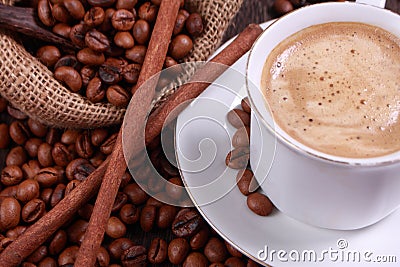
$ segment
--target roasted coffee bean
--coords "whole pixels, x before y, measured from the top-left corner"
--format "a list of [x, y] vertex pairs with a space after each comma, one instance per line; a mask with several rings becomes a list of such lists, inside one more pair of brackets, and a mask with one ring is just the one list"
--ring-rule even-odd
[[31, 138], [27, 140], [25, 144], [25, 148], [29, 156], [33, 158], [36, 158], [38, 154], [38, 150], [39, 146], [44, 142], [41, 139], [37, 138]]
[[250, 209], [251, 210], [258, 215], [262, 216], [266, 216], [270, 214], [271, 213], [273, 209], [273, 205], [269, 198], [263, 194], [256, 192], [247, 196], [247, 205]]
[[46, 135], [46, 142], [51, 145], [53, 145], [57, 142], [60, 141], [61, 134], [60, 130], [59, 130], [55, 128], [49, 128], [49, 129]]
[[104, 11], [104, 18], [103, 23], [99, 26], [99, 30], [105, 33], [105, 32], [109, 32], [113, 30], [112, 24], [111, 21], [113, 15], [115, 11], [115, 9], [113, 8], [109, 8]]
[[249, 159], [249, 153], [250, 155], [249, 147], [240, 147], [236, 148], [230, 152], [228, 154], [226, 158], [226, 165], [231, 168], [234, 169], [245, 169], [248, 163]]
[[147, 21], [143, 19], [140, 19], [135, 22], [135, 23], [132, 30], [133, 36], [137, 43], [142, 45], [147, 43], [149, 41], [151, 32], [150, 25]]
[[85, 36], [85, 42], [88, 47], [94, 51], [100, 52], [104, 52], [108, 50], [110, 46], [110, 43], [108, 39], [104, 34], [99, 31], [95, 30], [97, 29], [93, 29], [89, 31], [88, 31]]
[[154, 264], [158, 264], [163, 262], [166, 260], [167, 256], [168, 249], [168, 245], [166, 241], [160, 238], [154, 238], [151, 243], [149, 248], [147, 257], [150, 263]]
[[87, 65], [81, 68], [80, 73], [82, 80], [82, 82], [83, 86], [87, 86], [90, 80], [94, 78], [96, 76], [97, 70], [96, 66]]
[[125, 89], [118, 85], [113, 85], [109, 86], [106, 92], [106, 95], [108, 102], [118, 107], [126, 107], [129, 103], [130, 98], [130, 94]]
[[168, 248], [168, 258], [171, 263], [177, 265], [182, 263], [185, 259], [188, 253], [189, 253], [190, 247], [186, 239], [182, 238], [175, 238], [169, 243]]
[[124, 190], [122, 189], [129, 184], [131, 181], [132, 183], [132, 177], [129, 172], [130, 171], [126, 171], [122, 176], [120, 186], [120, 190]]
[[47, 168], [40, 169], [36, 176], [35, 175], [34, 180], [38, 182], [40, 186], [45, 188], [50, 187], [59, 183], [63, 178], [63, 172], [53, 167], [45, 167]]
[[245, 263], [241, 258], [237, 257], [231, 257], [227, 259], [224, 264], [226, 264], [223, 266], [232, 267], [246, 267], [246, 264]]
[[20, 121], [14, 121], [10, 124], [9, 129], [9, 134], [12, 140], [16, 143], [20, 145], [23, 145], [28, 139], [30, 135], [29, 129]]
[[0, 207], [0, 229], [4, 229], [6, 230], [11, 229], [15, 227], [19, 224], [20, 220], [21, 207], [19, 203], [15, 198], [9, 197], [5, 197], [2, 201]]
[[183, 185], [182, 181], [179, 177], [175, 177], [169, 179], [167, 184], [165, 186], [165, 190], [169, 196], [173, 199], [177, 200], [181, 198], [183, 193]]
[[101, 65], [99, 69], [99, 76], [102, 81], [107, 84], [112, 85], [116, 84], [120, 81], [122, 80], [122, 71], [125, 66], [128, 65], [127, 61], [123, 59], [112, 58], [108, 58], [105, 63]]
[[25, 180], [18, 185], [16, 195], [16, 199], [17, 199], [23, 203], [26, 203], [33, 199], [38, 198], [40, 193], [39, 188], [39, 184], [36, 180], [28, 179], [30, 180]]
[[128, 199], [128, 198], [126, 194], [122, 192], [118, 192], [116, 197], [112, 208], [112, 212], [116, 212], [118, 211], [127, 203]]
[[73, 180], [71, 181], [67, 184], [65, 189], [64, 196], [66, 196], [74, 190], [81, 182], [82, 181], [77, 180]]
[[105, 154], [107, 155], [111, 154], [115, 144], [118, 133], [114, 133], [116, 134], [112, 134], [100, 147], [100, 151]]
[[175, 36], [172, 40], [169, 47], [169, 55], [173, 57], [173, 58], [177, 60], [181, 59], [187, 55], [192, 49], [193, 47], [193, 43], [189, 36], [188, 36], [184, 34], [180, 34], [176, 36]]
[[146, 2], [140, 6], [138, 10], [138, 15], [141, 19], [145, 20], [150, 23], [154, 22], [156, 19], [158, 11], [158, 7], [149, 2]]
[[85, 45], [85, 36], [88, 30], [89, 30], [89, 26], [88, 26], [85, 24], [77, 24], [71, 28], [69, 37], [74, 44], [80, 47], [84, 47]]
[[0, 126], [0, 149], [4, 149], [7, 148], [10, 142], [9, 125], [5, 123], [1, 123]]
[[15, 240], [17, 238], [25, 232], [27, 228], [27, 226], [24, 226], [20, 225], [13, 228], [11, 229], [6, 232], [6, 237], [10, 238]]
[[75, 143], [77, 139], [81, 132], [78, 130], [70, 129], [68, 129], [64, 131], [61, 136], [61, 142], [66, 145], [70, 145]]
[[116, 11], [115, 11], [112, 17], [111, 22], [113, 27], [118, 31], [127, 31], [131, 30], [135, 22], [134, 14], [131, 12], [125, 9], [120, 9]]
[[80, 20], [84, 18], [85, 12], [84, 6], [82, 5], [81, 1], [77, 0], [63, 0], [63, 4], [64, 6], [72, 17], [77, 20]]
[[118, 218], [114, 216], [111, 216], [108, 220], [105, 230], [105, 233], [112, 238], [116, 238], [115, 239], [123, 237], [126, 233], [126, 227], [122, 221]]
[[50, 202], [51, 207], [53, 207], [57, 205], [64, 197], [65, 190], [66, 186], [63, 184], [58, 184], [54, 189], [51, 197]]
[[94, 77], [94, 78], [90, 80], [87, 86], [86, 91], [86, 96], [90, 102], [96, 103], [100, 102], [104, 99], [106, 92], [105, 88], [104, 87], [100, 78], [96, 77]]
[[103, 53], [95, 51], [89, 48], [84, 48], [77, 53], [77, 59], [82, 63], [86, 65], [100, 65], [104, 63], [105, 59], [105, 57]]
[[87, 11], [84, 17], [84, 22], [87, 26], [91, 27], [95, 27], [100, 25], [104, 22], [105, 18], [105, 13], [102, 7], [92, 7], [91, 9]]
[[65, 66], [61, 66], [56, 69], [54, 73], [54, 76], [57, 80], [62, 82], [67, 85], [69, 89], [73, 92], [77, 92], [81, 89], [82, 85], [82, 80], [80, 75], [78, 71], [71, 67]]
[[91, 142], [89, 134], [86, 130], [85, 132], [81, 133], [78, 137], [75, 144], [75, 149], [78, 155], [81, 157], [86, 159], [91, 157], [92, 156], [94, 152]]
[[146, 266], [147, 264], [147, 257], [146, 248], [142, 246], [133, 246], [128, 249], [124, 251], [121, 257], [121, 260], [123, 267], [133, 267], [133, 266], [137, 267]]
[[40, 195], [40, 200], [41, 198], [44, 202], [47, 208], [51, 208], [50, 202], [51, 196], [53, 192], [53, 189], [51, 188], [43, 188], [45, 189], [41, 190]]
[[141, 68], [141, 65], [137, 64], [129, 64], [123, 68], [123, 77], [126, 82], [131, 83], [137, 83]]
[[143, 189], [136, 183], [131, 183], [124, 187], [123, 192], [127, 195], [129, 199], [133, 204], [138, 205], [143, 204], [149, 197]]
[[141, 211], [140, 216], [140, 223], [141, 227], [144, 232], [148, 232], [154, 228], [152, 227], [154, 227], [157, 215], [157, 208], [154, 206], [144, 206]]
[[37, 174], [40, 170], [41, 167], [38, 161], [36, 160], [31, 160], [26, 163], [22, 165], [22, 169], [24, 176], [28, 179], [33, 179]]
[[53, 148], [52, 151], [52, 157], [56, 165], [63, 167], [67, 166], [69, 162], [73, 159], [73, 155], [71, 153], [65, 145], [61, 143], [56, 143]]
[[204, 249], [204, 254], [210, 262], [223, 262], [227, 257], [228, 256], [228, 252], [225, 245], [223, 241], [218, 238], [214, 237], [212, 237], [207, 243]]
[[249, 99], [250, 98], [247, 97], [243, 98], [241, 102], [241, 106], [243, 110], [244, 111], [250, 114], [251, 112], [251, 108], [250, 104]]
[[73, 19], [66, 8], [60, 3], [58, 4], [54, 4], [51, 9], [52, 15], [57, 21], [68, 24], [69, 23], [71, 23]]
[[45, 137], [47, 133], [47, 127], [41, 123], [30, 118], [29, 118], [27, 122], [29, 129], [31, 133], [38, 137]]
[[14, 185], [16, 186], [9, 186], [3, 189], [0, 193], [0, 197], [14, 197], [15, 199], [17, 192], [18, 186]]
[[233, 257], [237, 257], [239, 258], [243, 256], [241, 252], [240, 252], [232, 245], [226, 241], [224, 241], [225, 243], [225, 247], [226, 245], [227, 250], [231, 256], [232, 255]]
[[289, 0], [275, 0], [274, 5], [273, 3], [273, 8], [279, 15], [283, 15], [292, 11], [293, 11], [294, 8], [292, 4]]
[[54, 259], [50, 257], [47, 257], [45, 258], [41, 261], [38, 263], [38, 267], [57, 267], [57, 261]]
[[6, 157], [6, 166], [14, 165], [21, 166], [27, 161], [27, 156], [26, 152], [24, 148], [20, 146], [16, 146], [16, 147], [11, 148]]
[[106, 249], [105, 249], [102, 245], [97, 253], [96, 260], [96, 266], [103, 267], [108, 267], [110, 262], [110, 258], [109, 254]]
[[138, 1], [136, 0], [117, 0], [116, 4], [116, 8], [119, 9], [125, 9], [130, 10], [134, 8]]
[[[38, 248], [31, 254], [26, 258], [26, 262], [27, 261], [31, 263], [35, 263], [36, 264], [43, 260], [48, 254], [48, 248], [45, 246], [43, 245]], [[34, 266], [36, 266], [35, 264]]]
[[38, 160], [40, 164], [44, 167], [48, 167], [53, 165], [54, 164], [53, 159], [51, 152], [52, 150], [52, 146], [47, 143], [42, 143], [38, 148]]
[[90, 135], [91, 139], [91, 141], [92, 145], [97, 147], [98, 146], [99, 146], [104, 142], [108, 135], [108, 131], [106, 129], [102, 128], [98, 128], [93, 130], [92, 131]]
[[67, 230], [68, 240], [73, 243], [79, 244], [82, 242], [83, 238], [84, 235], [88, 225], [88, 222], [84, 220], [75, 220], [77, 221], [73, 222], [71, 226], [69, 226]]
[[203, 22], [201, 16], [197, 13], [193, 13], [187, 18], [186, 23], [186, 29], [190, 35], [191, 35], [195, 37], [200, 35], [203, 31]]
[[0, 241], [0, 252], [1, 252], [9, 245], [14, 241], [13, 239], [6, 237], [7, 238], [2, 238]]
[[54, 46], [48, 45], [40, 48], [39, 49], [36, 54], [37, 58], [45, 65], [49, 67], [51, 67], [55, 65], [60, 58], [61, 56], [60, 50], [56, 47]]
[[10, 104], [8, 104], [7, 107], [7, 111], [10, 116], [18, 120], [24, 120], [28, 118], [28, 117], [25, 113], [18, 109], [14, 107]]
[[108, 248], [108, 250], [110, 254], [111, 257], [117, 260], [120, 260], [123, 253], [131, 247], [135, 246], [134, 245], [133, 241], [127, 238], [120, 238], [111, 242]]
[[70, 38], [71, 26], [65, 23], [57, 23], [52, 29], [53, 33], [57, 34], [63, 37], [68, 39]]
[[6, 186], [10, 186], [15, 185], [21, 182], [23, 178], [23, 173], [20, 167], [19, 167], [15, 165], [11, 165], [11, 166], [5, 166], [1, 172], [1, 183]]
[[119, 218], [126, 224], [133, 224], [137, 222], [139, 220], [140, 216], [140, 210], [135, 205], [131, 204], [126, 204], [122, 206], [119, 212]]
[[229, 111], [227, 115], [227, 119], [229, 123], [233, 126], [238, 129], [244, 126], [250, 126], [250, 117], [249, 113], [243, 111], [243, 110], [238, 109], [234, 109], [230, 111]]
[[51, 240], [48, 247], [49, 249], [49, 254], [54, 255], [58, 255], [65, 247], [67, 243], [68, 239], [68, 237], [66, 231], [62, 230], [58, 230], [54, 235]]
[[99, 151], [98, 151], [96, 152], [95, 152], [94, 156], [89, 160], [92, 165], [96, 168], [100, 166], [104, 161], [106, 159], [106, 155]]
[[58, 262], [59, 266], [63, 266], [68, 264], [72, 264], [75, 262], [79, 249], [79, 247], [77, 246], [72, 246], [63, 250], [59, 256], [58, 257]]
[[176, 35], [182, 32], [182, 31], [185, 27], [185, 25], [186, 21], [190, 14], [186, 10], [182, 9], [180, 9], [178, 13], [176, 21], [174, 27], [173, 31], [173, 35]]
[[250, 142], [250, 128], [247, 126], [243, 126], [245, 127], [242, 127], [237, 130], [232, 138], [232, 145], [235, 147], [244, 147], [249, 146]]
[[56, 69], [63, 66], [71, 67], [75, 69], [79, 69], [80, 65], [80, 64], [76, 57], [72, 55], [67, 55], [65, 56], [60, 58], [57, 62], [54, 67], [54, 69]]
[[56, 22], [52, 14], [49, 0], [39, 0], [37, 8], [38, 16], [41, 22], [45, 25], [49, 27], [53, 26]]
[[136, 63], [141, 64], [144, 62], [144, 58], [147, 50], [146, 46], [140, 45], [135, 45], [133, 48], [126, 50], [125, 55], [126, 58]]
[[248, 195], [258, 187], [257, 183], [255, 179], [253, 179], [253, 173], [251, 170], [247, 169], [243, 171], [239, 171], [239, 172], [236, 177], [236, 179], [237, 185], [241, 193], [246, 196]]
[[129, 49], [133, 47], [135, 43], [134, 42], [133, 36], [128, 32], [126, 31], [119, 31], [121, 32], [117, 32], [114, 37], [114, 43], [119, 47], [121, 47], [125, 49]]
[[194, 250], [198, 250], [204, 247], [206, 244], [209, 238], [210, 232], [208, 227], [205, 227], [202, 229], [190, 238], [190, 247]]
[[203, 221], [199, 213], [191, 209], [182, 209], [176, 216], [172, 224], [172, 232], [178, 237], [188, 237], [192, 236], [200, 230], [202, 225], [203, 225]]
[[177, 207], [169, 205], [165, 204], [167, 205], [162, 205], [159, 209], [158, 213], [157, 222], [156, 222], [158, 227], [162, 229], [168, 228], [171, 227], [173, 221], [178, 211]]
[[178, 64], [176, 60], [175, 60], [171, 57], [167, 56], [164, 63], [164, 68], [167, 68], [175, 66]]
[[208, 262], [206, 257], [202, 254], [198, 252], [191, 252], [187, 257], [184, 262], [183, 265], [183, 267], [195, 267], [193, 266], [200, 267], [206, 267], [208, 266]]
[[46, 210], [44, 201], [40, 199], [36, 198], [26, 203], [22, 209], [21, 215], [23, 221], [28, 223], [32, 223], [36, 221], [44, 215]]
[[67, 177], [70, 181], [75, 179], [80, 181], [84, 181], [95, 169], [90, 163], [87, 159], [79, 158], [72, 160], [67, 166], [65, 172]]
[[88, 3], [93, 6], [107, 7], [112, 5], [114, 4], [116, 0], [87, 0]]

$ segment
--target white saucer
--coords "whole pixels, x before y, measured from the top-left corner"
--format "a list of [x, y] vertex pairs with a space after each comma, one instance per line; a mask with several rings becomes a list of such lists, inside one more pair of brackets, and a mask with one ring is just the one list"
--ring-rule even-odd
[[[240, 100], [246, 95], [244, 77], [231, 77], [232, 73], [222, 75], [218, 80], [228, 82], [232, 79], [236, 80], [234, 86], [211, 85], [206, 91], [179, 115], [176, 128], [176, 151], [184, 182], [189, 194], [199, 211], [211, 226], [225, 239], [231, 243], [244, 254], [256, 261], [274, 266], [329, 266], [335, 264], [339, 266], [398, 266], [400, 263], [377, 263], [378, 256], [395, 256], [389, 260], [400, 261], [400, 209], [375, 225], [360, 230], [350, 231], [327, 230], [310, 226], [292, 219], [278, 211], [266, 217], [261, 217], [251, 212], [246, 205], [246, 197], [241, 194], [235, 184], [236, 171], [225, 167], [225, 156], [231, 149], [230, 139], [235, 130], [226, 120], [226, 113], [234, 107], [240, 104]], [[244, 75], [247, 58], [247, 53], [231, 67]], [[257, 257], [260, 250], [265, 250], [267, 245], [270, 254], [275, 249], [274, 259], [269, 258], [262, 262]], [[306, 258], [313, 255], [312, 249], [317, 257], [316, 262], [307, 260], [302, 261], [303, 254]], [[252, 117], [252, 130], [260, 130], [255, 121]], [[280, 254], [287, 262], [277, 259], [279, 250], [285, 251]], [[299, 256], [301, 261], [294, 261], [290, 259]], [[359, 254], [361, 262], [353, 262], [354, 257], [356, 261]], [[324, 261], [318, 261], [322, 256], [326, 257]], [[263, 28], [269, 24], [262, 24]], [[333, 257], [332, 261], [329, 256]]]

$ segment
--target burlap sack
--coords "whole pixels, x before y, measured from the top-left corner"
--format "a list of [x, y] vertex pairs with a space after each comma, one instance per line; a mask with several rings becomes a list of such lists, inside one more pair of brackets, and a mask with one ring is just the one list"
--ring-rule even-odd
[[[32, 118], [54, 127], [67, 128], [93, 128], [121, 123], [124, 115], [125, 110], [116, 107], [110, 104], [100, 103], [94, 104], [83, 97], [70, 91], [53, 78], [53, 73], [26, 51], [22, 45], [13, 38], [12, 34], [0, 31], [0, 94], [14, 106], [24, 112]], [[188, 0], [187, 4], [189, 9], [199, 11], [205, 22], [204, 32], [194, 42], [194, 48], [184, 61], [204, 61], [218, 47], [230, 21], [238, 11], [243, 0]], [[158, 95], [157, 102], [161, 99], [175, 89], [170, 88]], [[6, 4], [12, 4], [13, 0], [0, 0]]]

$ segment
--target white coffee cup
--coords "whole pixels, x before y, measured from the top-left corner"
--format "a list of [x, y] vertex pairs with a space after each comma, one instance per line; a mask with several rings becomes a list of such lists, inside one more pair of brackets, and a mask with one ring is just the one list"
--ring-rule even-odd
[[[318, 24], [332, 22], [359, 22], [378, 26], [400, 37], [400, 16], [388, 10], [364, 4], [348, 2], [333, 2], [313, 5], [298, 9], [279, 19], [266, 29], [254, 44], [249, 56], [246, 73], [248, 92], [254, 115], [261, 124], [267, 136], [260, 136], [252, 133], [250, 149], [252, 167], [256, 178], [260, 183], [262, 188], [278, 209], [289, 216], [306, 223], [316, 226], [325, 228], [346, 230], [362, 228], [377, 222], [392, 213], [400, 204], [400, 151], [389, 155], [371, 158], [348, 158], [329, 155], [310, 148], [298, 142], [275, 124], [260, 88], [263, 67], [271, 50], [287, 37], [307, 27]], [[276, 146], [275, 153], [272, 153], [274, 145]], [[264, 164], [265, 166], [252, 166], [258, 164]], [[375, 71], [379, 76], [379, 70]]]

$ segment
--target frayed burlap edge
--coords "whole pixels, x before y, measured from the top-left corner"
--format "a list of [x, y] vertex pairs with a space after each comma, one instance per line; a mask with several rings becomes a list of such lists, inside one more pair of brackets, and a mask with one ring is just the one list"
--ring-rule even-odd
[[[77, 94], [71, 92], [53, 78], [53, 73], [27, 52], [22, 45], [12, 38], [12, 34], [0, 32], [0, 47], [1, 51], [0, 62], [0, 94], [5, 98], [15, 107], [26, 113], [30, 117], [52, 127], [67, 128], [91, 128], [102, 127], [121, 123], [125, 111], [110, 104], [99, 103], [93, 104], [85, 98]], [[184, 61], [199, 61], [206, 60], [220, 44], [222, 37], [231, 20], [240, 8], [242, 0], [227, 1], [221, 0], [192, 0], [187, 3], [190, 10], [199, 12], [205, 21], [205, 29], [201, 36], [197, 37], [194, 42], [194, 48]], [[181, 78], [177, 83], [162, 90], [153, 103], [156, 104], [173, 92], [177, 86], [187, 79]], [[12, 4], [13, 0], [0, 0], [6, 4]], [[193, 73], [194, 69], [188, 72]]]

